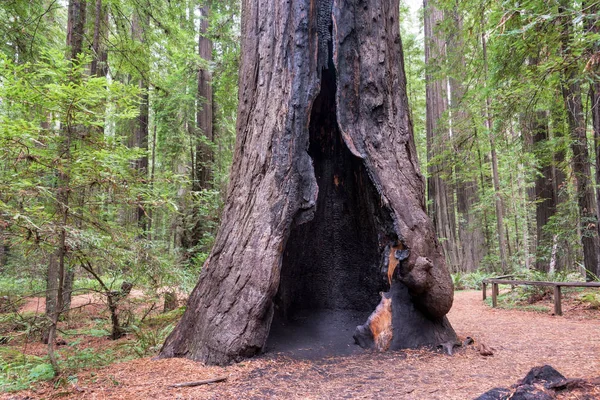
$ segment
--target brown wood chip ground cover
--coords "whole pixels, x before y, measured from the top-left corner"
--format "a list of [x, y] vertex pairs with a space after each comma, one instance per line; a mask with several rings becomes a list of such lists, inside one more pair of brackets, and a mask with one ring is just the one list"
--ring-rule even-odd
[[[508, 387], [524, 377], [533, 366], [550, 364], [568, 378], [600, 376], [600, 320], [597, 315], [569, 315], [569, 310], [565, 308], [565, 316], [559, 317], [546, 314], [513, 310], [493, 309], [483, 304], [480, 292], [458, 292], [449, 319], [460, 337], [471, 336], [478, 343], [483, 343], [495, 349], [492, 357], [482, 357], [472, 345], [453, 356], [422, 350], [381, 353], [368, 352], [358, 355], [310, 361], [294, 360], [283, 357], [263, 357], [226, 367], [209, 367], [184, 359], [153, 360], [148, 358], [117, 364], [98, 370], [80, 372], [77, 385], [55, 389], [49, 385], [33, 391], [1, 395], [2, 399], [66, 398], [71, 399], [340, 399], [348, 398], [367, 399], [471, 399], [494, 387]], [[225, 382], [189, 388], [168, 388], [170, 384], [214, 378], [228, 376]], [[600, 389], [595, 387], [587, 398], [600, 398]], [[568, 398], [578, 398], [573, 393]]]

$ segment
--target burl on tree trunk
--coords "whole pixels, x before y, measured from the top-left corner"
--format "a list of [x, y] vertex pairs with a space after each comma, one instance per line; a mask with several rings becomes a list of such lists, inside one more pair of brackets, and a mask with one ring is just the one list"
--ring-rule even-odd
[[453, 286], [424, 204], [424, 183], [418, 167], [407, 100], [398, 18], [399, 0], [291, 0], [244, 0], [242, 8], [242, 52], [236, 149], [227, 199], [219, 232], [181, 321], [162, 347], [161, 357], [185, 357], [213, 364], [224, 364], [257, 354], [265, 348], [273, 318], [286, 319], [303, 310], [353, 310], [367, 315], [378, 307], [365, 324], [357, 328], [354, 337], [359, 345], [381, 350], [433, 345], [456, 338], [445, 316], [453, 301]]

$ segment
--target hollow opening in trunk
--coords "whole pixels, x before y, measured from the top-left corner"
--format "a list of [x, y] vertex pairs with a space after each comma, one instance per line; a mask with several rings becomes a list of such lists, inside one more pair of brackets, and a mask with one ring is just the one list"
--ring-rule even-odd
[[363, 162], [349, 151], [340, 134], [336, 116], [336, 78], [334, 66], [330, 61], [328, 68], [322, 70], [321, 89], [313, 104], [309, 130], [310, 140], [309, 153], [312, 158], [318, 189], [316, 210], [312, 220], [292, 228], [283, 256], [279, 288], [275, 301], [275, 312], [266, 351], [303, 351], [306, 356], [321, 356], [326, 353], [337, 354], [351, 353], [359, 349], [354, 343], [352, 336], [357, 325], [362, 324], [381, 299], [379, 293], [389, 287], [382, 271], [384, 247], [394, 241], [395, 235], [389, 211], [381, 207], [381, 199], [371, 181]]

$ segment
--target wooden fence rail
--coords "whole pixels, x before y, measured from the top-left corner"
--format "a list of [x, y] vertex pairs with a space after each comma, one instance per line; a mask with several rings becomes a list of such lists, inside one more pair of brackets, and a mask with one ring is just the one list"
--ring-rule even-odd
[[492, 307], [497, 307], [497, 299], [499, 292], [499, 285], [502, 284], [515, 286], [520, 285], [541, 286], [554, 288], [554, 311], [555, 315], [562, 315], [562, 309], [561, 300], [562, 296], [561, 291], [561, 287], [567, 287], [600, 288], [600, 282], [560, 282], [538, 281], [529, 281], [521, 280], [503, 279], [511, 276], [503, 276], [501, 277], [484, 279], [482, 282], [483, 300], [485, 300], [487, 296], [487, 285], [492, 284]]

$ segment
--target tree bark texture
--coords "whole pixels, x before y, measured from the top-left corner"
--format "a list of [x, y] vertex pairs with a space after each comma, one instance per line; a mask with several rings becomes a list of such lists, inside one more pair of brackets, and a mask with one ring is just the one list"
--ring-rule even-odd
[[[148, 79], [145, 75], [149, 65], [143, 66], [142, 75], [139, 79], [138, 85], [142, 91], [138, 117], [133, 131], [132, 146], [148, 151], [149, 123], [149, 86]], [[136, 12], [133, 16], [132, 21], [132, 35], [133, 39], [142, 43], [144, 42], [143, 22], [148, 27], [149, 15], [144, 16], [140, 15]], [[142, 235], [146, 235], [148, 223], [145, 207], [141, 204], [142, 199], [138, 199], [139, 204], [136, 208], [135, 213], [135, 220], [142, 231]], [[148, 175], [148, 156], [147, 153], [135, 161], [135, 167], [143, 181], [146, 182]]]
[[8, 240], [2, 235], [0, 233], [0, 272], [3, 272], [3, 268], [7, 265], [10, 248], [8, 244]]
[[[596, 201], [592, 184], [589, 156], [580, 87], [577, 82], [563, 83], [563, 94], [567, 111], [567, 116], [571, 138], [571, 149], [573, 153], [572, 165], [576, 181], [579, 214], [582, 233], [582, 240], [584, 256], [584, 264], [589, 278], [598, 275], [598, 256], [599, 244], [597, 226], [598, 217]], [[567, 77], [568, 81], [575, 78], [571, 73]]]
[[103, 0], [96, 0], [94, 14], [94, 28], [92, 46], [92, 56], [93, 56], [90, 67], [90, 73], [92, 76], [105, 77], [108, 71], [108, 67], [107, 63], [108, 57], [107, 49], [105, 43], [108, 26], [108, 12], [106, 4], [103, 4]]
[[[212, 158], [211, 149], [208, 143], [212, 143], [213, 139], [213, 99], [211, 81], [211, 73], [207, 65], [200, 67], [198, 72], [197, 85], [197, 101], [196, 124], [199, 134], [196, 148], [195, 167], [194, 165], [195, 177], [195, 190], [207, 189], [211, 178], [211, 166]], [[198, 46], [198, 53], [201, 59], [208, 64], [212, 59], [212, 41], [207, 36], [209, 24], [209, 5], [203, 5], [200, 10], [201, 14], [200, 27]]]
[[448, 80], [433, 71], [440, 69], [446, 58], [445, 50], [446, 42], [444, 35], [437, 27], [444, 22], [444, 13], [426, 0], [423, 2], [424, 16], [425, 50], [425, 60], [428, 70], [426, 77], [426, 119], [428, 170], [429, 175], [427, 180], [428, 210], [437, 234], [441, 241], [450, 270], [459, 270], [461, 262], [459, 255], [454, 204], [453, 186], [447, 180], [452, 177], [452, 167], [443, 160], [444, 149], [450, 138], [448, 126], [444, 121], [448, 108]]
[[[584, 265], [587, 272], [587, 279], [593, 279], [600, 273], [599, 258], [600, 244], [598, 234], [598, 212], [591, 173], [585, 119], [582, 102], [580, 80], [576, 65], [567, 64], [562, 75], [561, 84], [571, 141], [571, 149], [573, 154], [572, 165], [576, 180], [576, 184], [582, 241], [584, 257]], [[562, 52], [565, 59], [572, 61], [571, 46], [573, 23], [572, 18], [564, 16], [562, 36]], [[560, 6], [559, 10], [565, 11]]]
[[[500, 187], [498, 165], [498, 161], [495, 144], [495, 134], [492, 129], [491, 102], [489, 95], [486, 95], [485, 104], [485, 118], [486, 128], [488, 132], [490, 144], [491, 161], [492, 173], [495, 197], [496, 221], [500, 260], [501, 264], [502, 272], [507, 272], [508, 268], [506, 252], [507, 244], [504, 234], [504, 207]], [[488, 70], [487, 45], [484, 32], [481, 37], [484, 66], [484, 79], [487, 83]]]
[[67, 36], [67, 45], [69, 48], [69, 59], [72, 60], [77, 58], [82, 51], [83, 45], [83, 40], [85, 31], [86, 15], [87, 1], [83, 0], [70, 0], [68, 7]]
[[[254, 355], [264, 348], [275, 311], [284, 314], [298, 304], [308, 307], [345, 308], [375, 307], [380, 299], [378, 288], [391, 288], [385, 298], [392, 298], [394, 334], [390, 348], [433, 344], [455, 335], [445, 318], [453, 299], [452, 284], [432, 224], [425, 212], [423, 180], [418, 167], [408, 108], [398, 21], [399, 1], [313, 0], [276, 1], [272, 0], [244, 0], [242, 6], [242, 47], [236, 148], [226, 203], [219, 232], [181, 321], [162, 347], [161, 357], [185, 357], [213, 364], [223, 364]], [[315, 268], [302, 272], [310, 264]]]
[[553, 160], [546, 155], [549, 136], [548, 116], [546, 111], [535, 111], [524, 116], [523, 127], [525, 135], [531, 137], [531, 147], [540, 164], [540, 169], [535, 181], [534, 192], [534, 198], [536, 202], [536, 259], [535, 268], [540, 271], [548, 272], [550, 265], [551, 251], [553, 244], [553, 237], [543, 229], [552, 216], [556, 214], [557, 196], [553, 179]]
[[[205, 4], [200, 9], [201, 16], [198, 46], [199, 57], [207, 63], [198, 69], [197, 88], [196, 132], [197, 132], [193, 170], [192, 191], [197, 193], [204, 189], [209, 189], [212, 176], [212, 169], [213, 157], [211, 144], [213, 143], [213, 95], [211, 82], [212, 78], [207, 64], [212, 60], [212, 41], [207, 36], [209, 25], [209, 5]], [[194, 248], [201, 240], [206, 228], [206, 224], [201, 215], [199, 202], [195, 201], [193, 215], [194, 224], [191, 234], [189, 248]]]
[[[596, 160], [595, 171], [596, 185], [600, 185], [600, 93], [600, 42], [596, 41], [591, 47], [591, 56], [586, 67], [593, 78], [594, 82], [590, 84], [590, 90], [589, 94], [590, 98], [595, 152]], [[589, 20], [587, 29], [594, 34], [600, 33], [600, 17], [599, 15], [600, 7], [597, 3], [589, 8], [590, 16], [594, 16]], [[597, 215], [600, 216], [600, 190], [596, 189], [596, 203], [598, 208]], [[595, 275], [600, 277], [600, 264]], [[600, 224], [598, 224], [599, 235], [600, 233]], [[583, 2], [584, 6], [587, 6], [587, 2]]]

